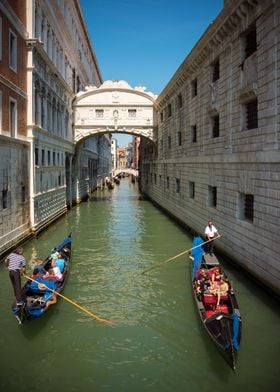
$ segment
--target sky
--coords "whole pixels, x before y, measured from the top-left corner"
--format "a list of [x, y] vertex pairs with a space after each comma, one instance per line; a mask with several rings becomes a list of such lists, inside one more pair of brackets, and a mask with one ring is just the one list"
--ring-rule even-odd
[[[158, 94], [162, 91], [185, 58], [195, 45], [203, 33], [214, 20], [223, 8], [223, 0], [93, 0], [80, 0], [81, 5], [93, 48], [95, 52], [103, 80], [126, 80], [133, 88], [138, 85], [145, 86], [148, 91]], [[130, 136], [117, 134], [119, 146], [126, 145], [131, 140]]]

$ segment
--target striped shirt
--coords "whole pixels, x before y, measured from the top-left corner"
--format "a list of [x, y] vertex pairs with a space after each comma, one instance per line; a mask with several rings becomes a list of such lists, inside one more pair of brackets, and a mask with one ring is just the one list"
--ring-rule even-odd
[[7, 258], [9, 261], [8, 266], [8, 270], [20, 270], [21, 268], [26, 266], [26, 261], [24, 257], [24, 256], [21, 255], [16, 253], [11, 253]]

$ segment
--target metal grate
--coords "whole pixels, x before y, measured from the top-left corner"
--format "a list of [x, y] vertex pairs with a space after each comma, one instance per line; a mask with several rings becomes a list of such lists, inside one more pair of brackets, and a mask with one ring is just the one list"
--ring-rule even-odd
[[192, 136], [191, 134], [192, 138], [192, 143], [196, 143], [197, 141], [197, 127], [195, 124], [194, 126], [192, 126], [191, 130], [192, 132]]
[[220, 67], [219, 60], [218, 60], [214, 63], [213, 67], [213, 71], [212, 80], [214, 82], [220, 78]]
[[219, 137], [219, 115], [218, 115], [214, 117], [213, 118], [213, 127], [212, 132], [213, 138]]
[[246, 106], [246, 113], [247, 119], [246, 117], [247, 123], [247, 129], [253, 129], [258, 127], [258, 100], [256, 99], [253, 101], [249, 102]]
[[246, 195], [245, 196], [244, 211], [244, 215], [245, 219], [251, 222], [253, 222], [254, 212], [254, 195], [248, 194]]
[[255, 27], [254, 29], [248, 32], [245, 39], [246, 39], [245, 44], [245, 59], [252, 55], [257, 49], [256, 31]]

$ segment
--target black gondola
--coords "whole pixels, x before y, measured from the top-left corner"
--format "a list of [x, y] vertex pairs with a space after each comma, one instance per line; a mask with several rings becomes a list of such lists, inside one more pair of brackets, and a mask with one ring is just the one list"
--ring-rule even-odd
[[[70, 233], [60, 244], [56, 246], [56, 250], [60, 253], [64, 261], [62, 271], [62, 279], [59, 281], [55, 281], [38, 278], [34, 278], [34, 280], [28, 280], [22, 289], [24, 300], [23, 305], [18, 306], [15, 301], [12, 306], [12, 312], [20, 324], [29, 321], [39, 318], [48, 310], [47, 302], [50, 301], [53, 295], [53, 290], [59, 293], [63, 291], [70, 270], [71, 256], [71, 250], [72, 238]], [[51, 267], [51, 263], [52, 259], [50, 254], [43, 263], [43, 267], [47, 272]]]
[[[203, 247], [198, 245], [204, 243], [200, 237], [195, 237], [193, 244], [194, 249], [192, 252], [192, 285], [196, 304], [202, 322], [206, 330], [222, 355], [234, 371], [236, 367], [237, 354], [239, 350], [241, 338], [241, 317], [235, 294], [233, 288], [215, 255], [211, 256], [203, 251]], [[215, 270], [219, 269], [228, 285], [228, 290], [226, 294], [221, 296], [219, 305], [217, 305], [217, 296], [207, 290], [200, 290], [199, 280], [202, 269], [205, 269], [206, 274], [211, 278]]]

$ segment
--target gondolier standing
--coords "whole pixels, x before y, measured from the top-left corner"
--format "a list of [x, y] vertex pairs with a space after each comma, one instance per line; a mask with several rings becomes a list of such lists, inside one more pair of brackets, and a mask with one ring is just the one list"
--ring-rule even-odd
[[209, 219], [208, 224], [205, 229], [205, 234], [207, 238], [207, 240], [211, 240], [208, 244], [208, 254], [209, 252], [211, 257], [213, 254], [214, 242], [213, 240], [215, 236], [219, 236], [218, 230], [216, 228], [211, 220], [210, 221]]
[[17, 303], [15, 303], [19, 306], [23, 304], [22, 292], [21, 287], [21, 270], [24, 274], [25, 273], [26, 261], [24, 256], [23, 255], [23, 249], [22, 247], [18, 247], [15, 252], [11, 253], [5, 260], [5, 264], [9, 271], [9, 275], [14, 291]]

